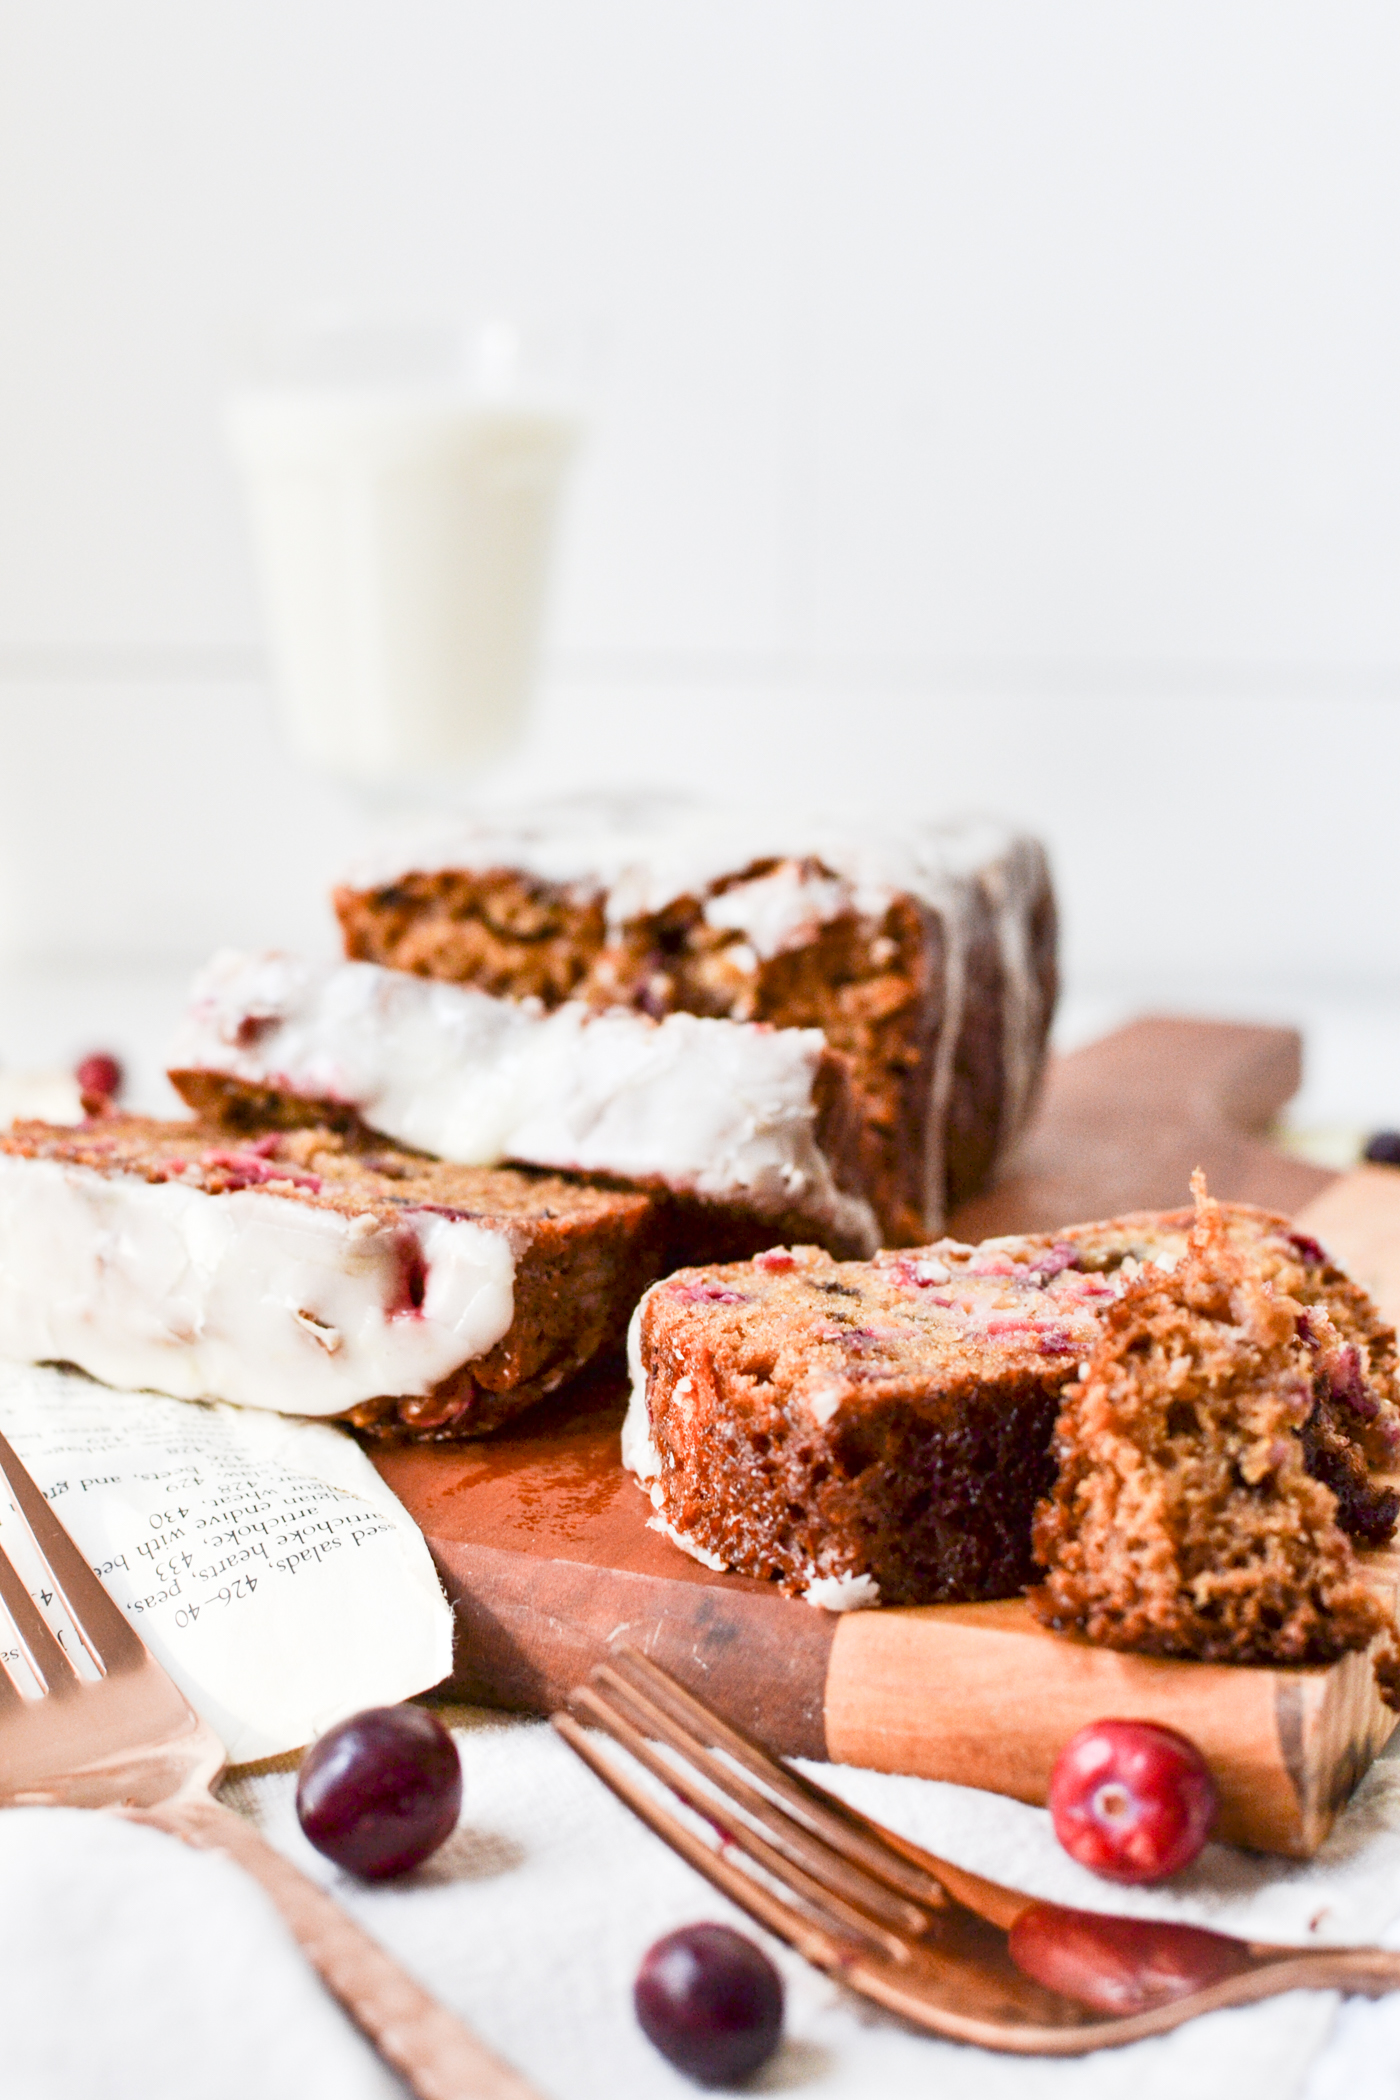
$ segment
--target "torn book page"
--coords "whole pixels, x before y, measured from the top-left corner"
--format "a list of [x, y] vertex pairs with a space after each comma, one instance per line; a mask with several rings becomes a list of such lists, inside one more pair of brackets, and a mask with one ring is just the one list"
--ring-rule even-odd
[[[149, 1648], [224, 1742], [231, 1763], [249, 1762], [303, 1746], [337, 1719], [368, 1706], [394, 1703], [439, 1683], [451, 1668], [452, 1615], [421, 1533], [347, 1431], [270, 1412], [115, 1390], [59, 1368], [0, 1363], [0, 1425], [50, 1504]], [[27, 1529], [0, 1493], [0, 1540], [18, 1561], [28, 1540]], [[36, 1588], [36, 1599], [62, 1637], [63, 1627]]]

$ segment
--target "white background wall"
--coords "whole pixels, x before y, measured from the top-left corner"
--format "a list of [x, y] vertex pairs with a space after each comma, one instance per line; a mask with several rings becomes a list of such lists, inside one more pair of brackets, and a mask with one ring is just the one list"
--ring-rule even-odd
[[516, 779], [662, 781], [878, 804], [1003, 808], [1050, 838], [1062, 881], [1071, 985], [1080, 995], [1300, 1012], [1310, 1001], [1391, 1002], [1400, 986], [1400, 12], [1346, 0], [438, 0], [11, 0], [0, 35], [0, 947], [13, 973], [96, 957], [181, 966], [218, 940], [323, 938], [322, 882], [357, 826], [352, 808], [282, 756], [217, 403], [238, 322], [288, 302], [508, 305], [600, 323], [608, 348], [596, 424], [568, 515], [545, 690]]

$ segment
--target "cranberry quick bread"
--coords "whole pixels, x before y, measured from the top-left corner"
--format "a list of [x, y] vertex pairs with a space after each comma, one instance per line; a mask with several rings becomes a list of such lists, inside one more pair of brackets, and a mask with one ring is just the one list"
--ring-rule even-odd
[[[1031, 1603], [1044, 1621], [1114, 1648], [1227, 1662], [1322, 1663], [1367, 1644], [1390, 1624], [1388, 1616], [1360, 1570], [1343, 1523], [1363, 1539], [1385, 1537], [1394, 1522], [1396, 1496], [1373, 1487], [1363, 1507], [1351, 1481], [1329, 1492], [1339, 1397], [1357, 1438], [1378, 1462], [1394, 1463], [1391, 1410], [1368, 1385], [1370, 1346], [1390, 1354], [1376, 1321], [1369, 1342], [1344, 1338], [1305, 1262], [1279, 1264], [1268, 1277], [1250, 1251], [1228, 1236], [1219, 1206], [1203, 1198], [1185, 1255], [1171, 1270], [1146, 1266], [1111, 1307], [1080, 1376], [1066, 1391], [1055, 1437], [1056, 1482], [1035, 1521], [1035, 1553], [1047, 1572]], [[1306, 1302], [1278, 1287], [1284, 1280], [1314, 1285]], [[1345, 1291], [1340, 1307], [1355, 1323], [1358, 1293]]]
[[[770, 1579], [830, 1609], [1009, 1596], [1033, 1580], [1032, 1514], [1056, 1481], [1051, 1438], [1066, 1390], [1100, 1342], [1108, 1314], [1140, 1273], [1159, 1275], [1184, 1258], [1194, 1213], [1182, 1210], [1069, 1228], [1060, 1234], [882, 1253], [869, 1263], [838, 1263], [816, 1249], [772, 1250], [747, 1263], [681, 1271], [653, 1287], [637, 1311], [630, 1338], [635, 1387], [622, 1455], [652, 1497], [656, 1524], [707, 1563]], [[1337, 1523], [1365, 1542], [1390, 1536], [1398, 1500], [1376, 1477], [1400, 1442], [1394, 1335], [1313, 1242], [1293, 1236], [1285, 1220], [1239, 1206], [1225, 1208], [1222, 1228], [1262, 1283], [1315, 1311], [1309, 1411], [1294, 1429], [1307, 1471], [1329, 1483]]]
[[357, 1157], [336, 1133], [308, 1129], [236, 1142], [193, 1124], [110, 1118], [75, 1129], [31, 1123], [0, 1133], [0, 1354], [27, 1361], [65, 1360], [108, 1382], [191, 1398], [214, 1397], [298, 1414], [345, 1417], [361, 1428], [446, 1438], [485, 1432], [561, 1384], [600, 1351], [619, 1344], [638, 1294], [659, 1270], [656, 1208], [644, 1194], [596, 1189], [547, 1174], [443, 1165], [384, 1147]]
[[384, 856], [335, 893], [348, 956], [554, 1008], [568, 1002], [817, 1029], [851, 1072], [858, 1171], [842, 1182], [869, 1197], [884, 1245], [920, 1242], [940, 1230], [946, 1209], [979, 1189], [1023, 1125], [1034, 1095], [1055, 995], [1055, 911], [1044, 856], [1037, 844], [988, 823], [944, 827], [893, 820], [871, 827], [699, 814], [686, 808], [578, 802], [504, 821], [483, 821], [462, 835]]
[[296, 1126], [365, 1127], [439, 1158], [480, 1166], [517, 1162], [620, 1179], [667, 1194], [673, 1259], [693, 1261], [745, 1254], [784, 1238], [814, 1239], [838, 1254], [869, 1254], [878, 1243], [874, 1213], [858, 1189], [859, 1164], [846, 1064], [827, 1050], [820, 1032], [673, 1014], [660, 1021], [622, 1008], [601, 1014], [576, 1001], [546, 1008], [365, 963], [314, 966], [283, 954], [242, 955], [225, 950], [198, 978], [171, 1059], [171, 1079], [190, 1107], [235, 1129]]

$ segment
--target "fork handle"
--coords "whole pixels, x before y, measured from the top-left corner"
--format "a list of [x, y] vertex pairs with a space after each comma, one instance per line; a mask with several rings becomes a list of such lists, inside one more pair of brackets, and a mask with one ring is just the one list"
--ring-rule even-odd
[[145, 1808], [121, 1811], [127, 1819], [160, 1828], [197, 1848], [223, 1853], [253, 1877], [268, 1894], [326, 1986], [420, 2100], [541, 2100], [541, 2096], [420, 1986], [338, 1904], [262, 1838], [251, 1822], [207, 1796], [186, 1797]]

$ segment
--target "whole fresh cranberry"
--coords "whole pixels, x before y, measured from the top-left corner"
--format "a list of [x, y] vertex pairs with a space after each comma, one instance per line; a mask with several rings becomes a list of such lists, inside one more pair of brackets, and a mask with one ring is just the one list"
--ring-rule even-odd
[[1400, 1131], [1387, 1130], [1375, 1133], [1368, 1142], [1363, 1155], [1368, 1162], [1400, 1167]]
[[455, 1829], [462, 1798], [461, 1765], [453, 1738], [432, 1713], [408, 1704], [365, 1710], [324, 1733], [309, 1750], [300, 1767], [295, 1806], [304, 1833], [317, 1850], [343, 1868], [365, 1879], [379, 1880], [402, 1874], [421, 1864]]
[[95, 1052], [86, 1056], [78, 1063], [74, 1074], [81, 1092], [86, 1096], [93, 1096], [106, 1100], [114, 1099], [121, 1091], [124, 1081], [123, 1069], [119, 1060], [108, 1052]]
[[1059, 1755], [1051, 1780], [1049, 1802], [1056, 1837], [1073, 1859], [1107, 1879], [1130, 1884], [1157, 1882], [1184, 1868], [1200, 1853], [1217, 1809], [1216, 1789], [1204, 1760], [1192, 1741], [1172, 1729], [1147, 1721], [1108, 1719], [1091, 1723], [1073, 1736]]
[[767, 1955], [741, 1934], [722, 1924], [702, 1923], [675, 1931], [654, 1944], [643, 1959], [634, 1985], [634, 2004], [639, 2024], [657, 2049], [680, 2071], [706, 2085], [729, 2085], [745, 2078], [766, 2062], [779, 2041], [783, 2015], [783, 1990], [780, 1975]]

